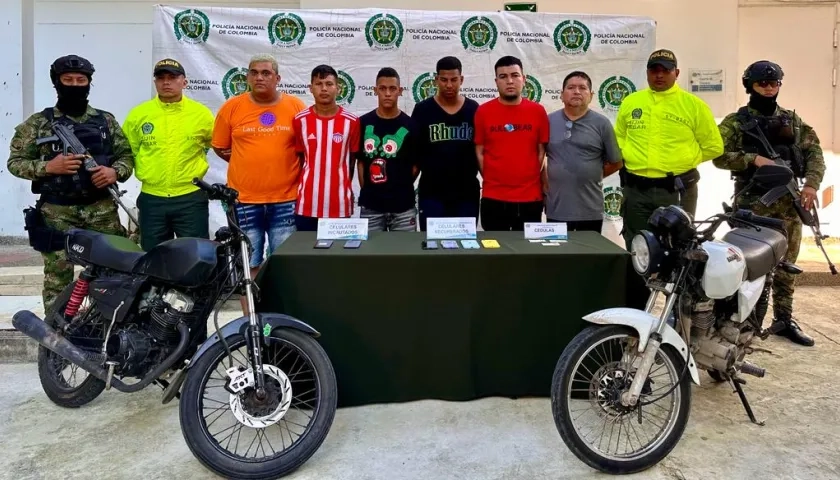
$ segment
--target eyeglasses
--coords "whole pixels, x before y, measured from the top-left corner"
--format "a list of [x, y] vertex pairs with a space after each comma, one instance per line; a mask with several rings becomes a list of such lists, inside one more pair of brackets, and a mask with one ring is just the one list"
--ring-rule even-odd
[[566, 130], [564, 135], [565, 139], [569, 139], [571, 136], [571, 131], [574, 124], [572, 121], [566, 121], [565, 125], [566, 129]]
[[765, 88], [769, 86], [775, 88], [779, 86], [783, 83], [779, 80], [761, 80], [757, 82], [760, 87]]

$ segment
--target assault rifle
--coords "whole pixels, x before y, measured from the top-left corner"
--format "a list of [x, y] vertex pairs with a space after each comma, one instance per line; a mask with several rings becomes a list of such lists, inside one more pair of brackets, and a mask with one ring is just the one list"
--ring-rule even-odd
[[[54, 136], [41, 138], [36, 140], [36, 145], [40, 145], [44, 143], [58, 141], [62, 142], [65, 156], [69, 153], [86, 156], [83, 162], [85, 169], [90, 170], [98, 166], [98, 165], [88, 151], [74, 134], [72, 127], [55, 122], [52, 122], [51, 127], [55, 134]], [[115, 183], [106, 188], [116, 202], [126, 213], [135, 226], [139, 228], [139, 223], [137, 219], [126, 206], [123, 202], [121, 198], [127, 191], [120, 191]]]
[[[818, 213], [815, 201], [810, 209], [805, 209], [801, 202], [801, 191], [797, 182], [793, 179], [785, 186], [776, 187], [766, 192], [760, 200], [763, 205], [769, 206], [789, 192], [793, 198], [793, 206], [804, 225], [810, 227], [816, 244], [825, 257], [832, 275], [837, 275], [837, 269], [830, 259], [822, 243], [828, 236], [821, 233]], [[769, 158], [777, 164], [787, 166], [785, 160], [774, 150], [761, 130], [757, 127], [756, 120], [752, 120], [741, 127], [743, 131], [759, 140], [767, 153]]]

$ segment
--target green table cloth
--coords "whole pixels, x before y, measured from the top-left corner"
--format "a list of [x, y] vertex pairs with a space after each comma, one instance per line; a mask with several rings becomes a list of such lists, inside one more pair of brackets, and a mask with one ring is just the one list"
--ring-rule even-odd
[[305, 321], [322, 333], [320, 340], [336, 369], [340, 406], [432, 399], [459, 401], [491, 396], [548, 396], [555, 364], [567, 343], [584, 327], [583, 315], [597, 309], [625, 305], [625, 287], [630, 255], [608, 239], [593, 232], [570, 232], [568, 241], [553, 247], [527, 241], [522, 232], [478, 232], [479, 239], [497, 239], [501, 248], [422, 250], [423, 232], [372, 232], [359, 249], [343, 249], [344, 241], [335, 241], [330, 249], [315, 249], [315, 232], [296, 232], [270, 256], [256, 280], [261, 292], [257, 311], [285, 313]]

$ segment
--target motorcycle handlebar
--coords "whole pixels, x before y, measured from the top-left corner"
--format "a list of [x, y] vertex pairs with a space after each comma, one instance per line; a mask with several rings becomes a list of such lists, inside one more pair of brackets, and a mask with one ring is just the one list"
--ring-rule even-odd
[[229, 203], [233, 203], [238, 196], [238, 192], [222, 184], [215, 184], [211, 185], [196, 177], [191, 182], [207, 193], [210, 199], [227, 201]]
[[740, 209], [731, 216], [735, 219], [758, 225], [776, 229], [784, 229], [785, 227], [784, 222], [779, 219], [763, 216], [755, 215], [751, 210]]

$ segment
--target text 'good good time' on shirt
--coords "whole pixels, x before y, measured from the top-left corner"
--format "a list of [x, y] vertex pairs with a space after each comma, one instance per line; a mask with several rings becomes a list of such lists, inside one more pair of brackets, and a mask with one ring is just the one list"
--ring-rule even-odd
[[519, 105], [508, 105], [501, 103], [497, 97], [479, 106], [475, 116], [475, 145], [483, 145], [483, 197], [496, 200], [511, 202], [531, 202], [543, 200], [541, 181], [541, 164], [539, 158], [539, 145], [548, 143], [549, 137], [549, 125], [547, 112], [541, 104], [523, 98]]
[[306, 107], [303, 101], [296, 97], [283, 93], [277, 103], [270, 105], [256, 104], [247, 92], [230, 99], [222, 105], [216, 117], [212, 143], [213, 147], [220, 149], [232, 149], [227, 173], [229, 186], [239, 191], [239, 201], [243, 203], [275, 203], [296, 200], [300, 166], [295, 154], [295, 144], [293, 122], [295, 115]]
[[356, 157], [362, 166], [362, 186], [359, 198], [359, 205], [383, 213], [401, 213], [413, 208], [415, 204], [414, 179], [413, 171], [416, 164], [416, 149], [417, 127], [413, 120], [402, 111], [396, 118], [381, 118], [374, 109], [360, 117], [361, 145]]
[[418, 186], [420, 197], [442, 200], [467, 201], [477, 199], [479, 192], [478, 168], [474, 140], [475, 131], [474, 118], [479, 105], [475, 100], [466, 98], [461, 108], [455, 114], [450, 114], [441, 107], [432, 96], [414, 105], [411, 116], [418, 126], [417, 151], [421, 173]]
[[350, 158], [359, 149], [359, 117], [339, 106], [337, 113], [331, 117], [322, 117], [315, 112], [312, 106], [297, 115], [294, 120], [294, 127], [296, 134], [296, 150], [304, 155], [304, 161], [296, 211], [297, 215], [319, 218], [344, 218], [352, 216], [353, 211], [352, 188], [349, 172]]
[[549, 188], [545, 206], [546, 216], [551, 219], [562, 221], [579, 221], [602, 220], [604, 211], [603, 174], [605, 163], [617, 163], [621, 157], [611, 122], [607, 117], [590, 109], [581, 117], [573, 121], [569, 120], [564, 111], [561, 109], [550, 114], [550, 140], [546, 150]]

